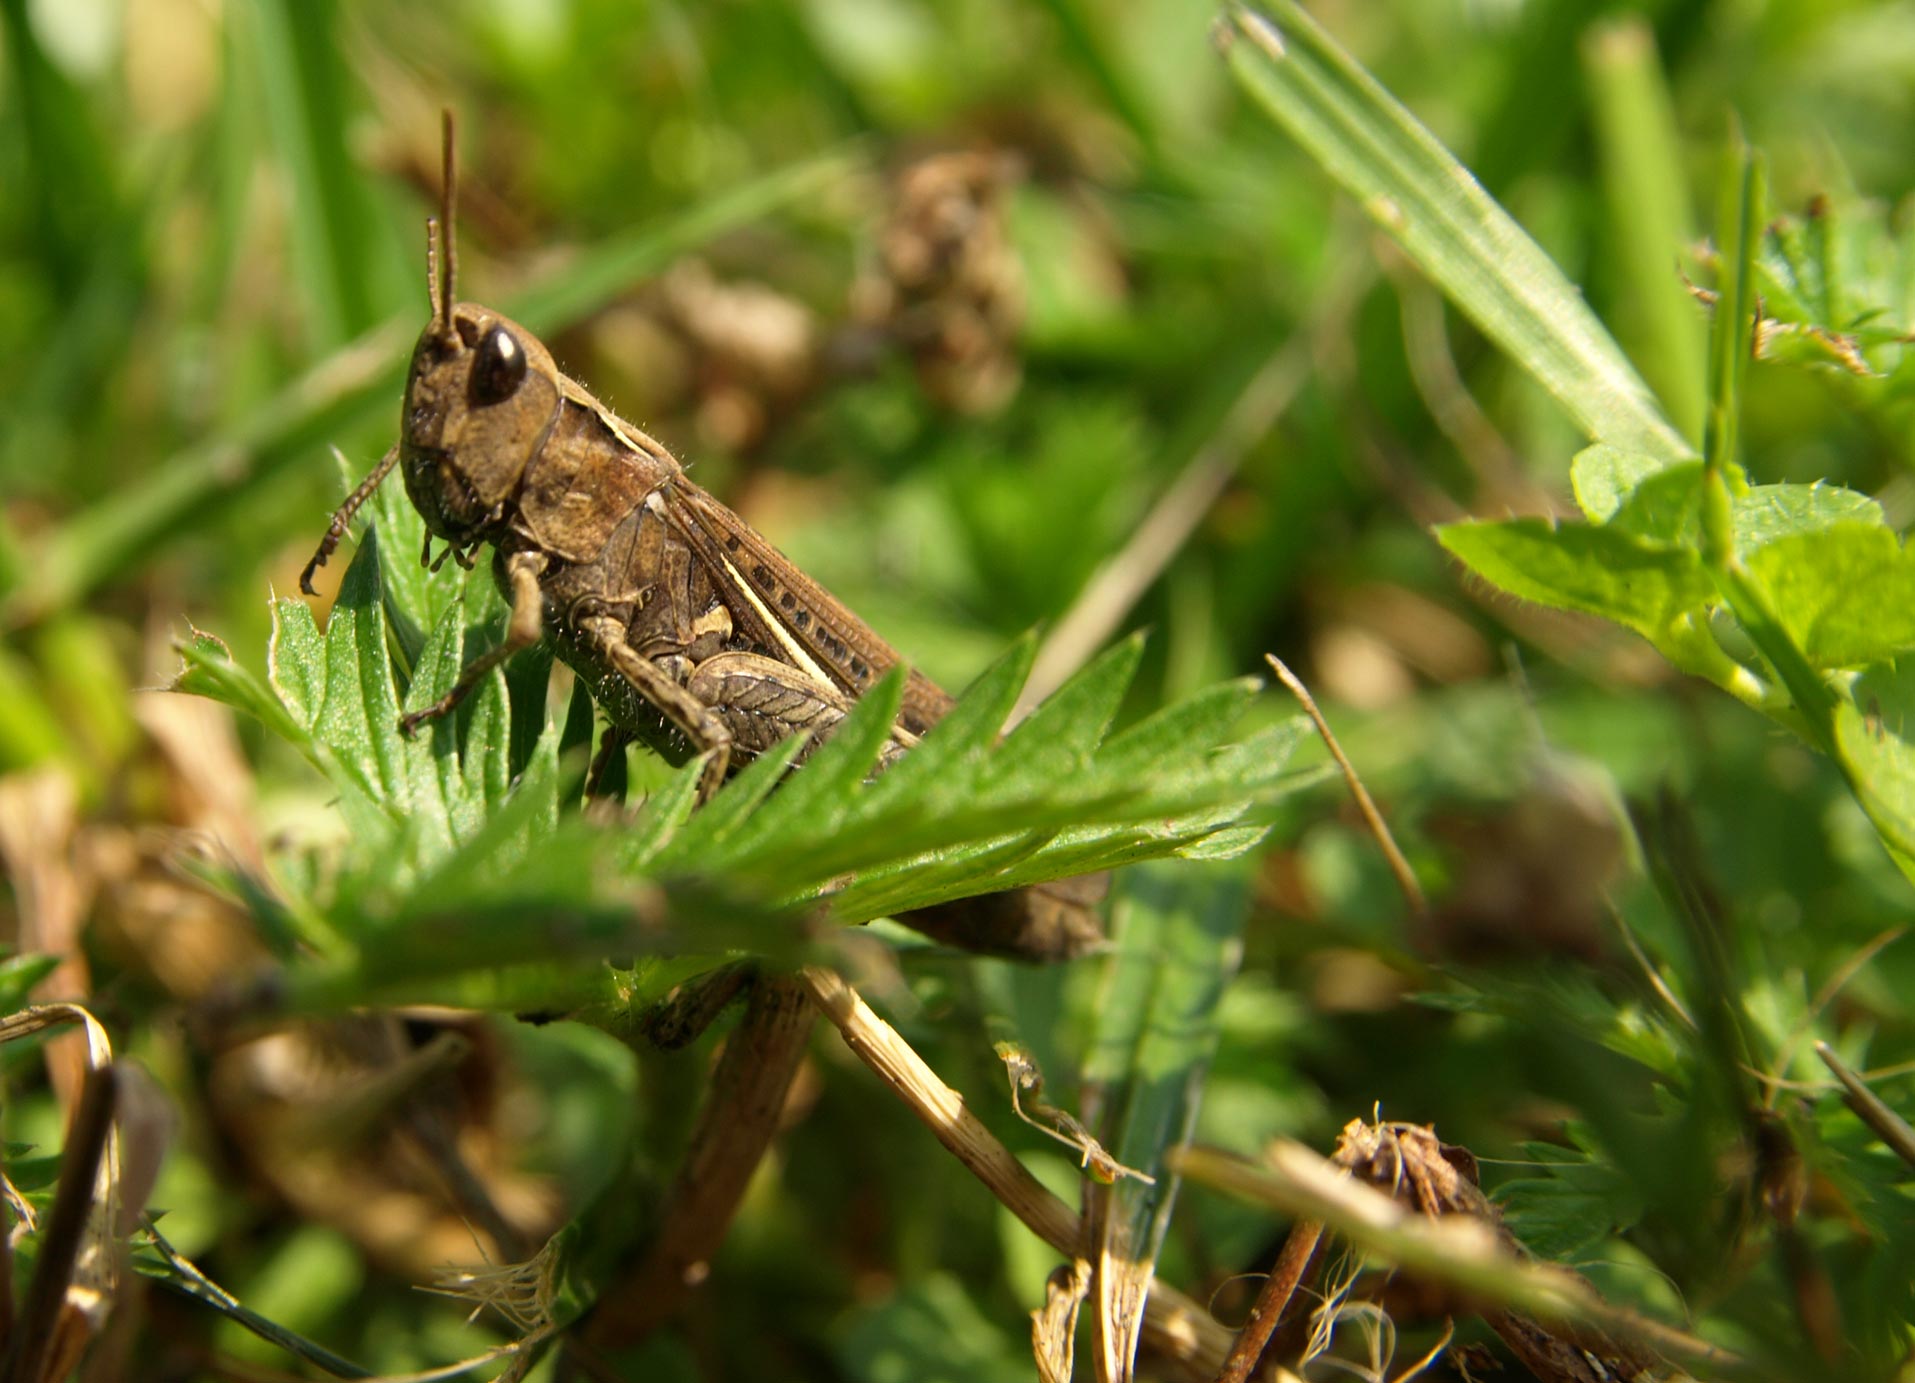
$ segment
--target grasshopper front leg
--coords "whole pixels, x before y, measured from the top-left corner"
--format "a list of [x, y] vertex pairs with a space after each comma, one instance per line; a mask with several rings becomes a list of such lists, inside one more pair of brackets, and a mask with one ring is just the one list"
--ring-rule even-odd
[[538, 580], [546, 565], [546, 557], [531, 551], [513, 552], [506, 560], [506, 572], [511, 594], [511, 610], [505, 638], [500, 645], [468, 663], [452, 688], [432, 705], [402, 717], [400, 731], [409, 738], [419, 726], [449, 714], [495, 668], [516, 653], [539, 642], [543, 626], [542, 609], [543, 599]]

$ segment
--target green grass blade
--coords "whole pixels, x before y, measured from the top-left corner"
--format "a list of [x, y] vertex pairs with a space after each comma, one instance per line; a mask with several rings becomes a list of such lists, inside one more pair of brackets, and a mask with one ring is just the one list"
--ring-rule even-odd
[[721, 192], [671, 217], [638, 226], [582, 252], [563, 270], [530, 289], [507, 300], [502, 311], [541, 335], [553, 332], [589, 314], [639, 280], [657, 273], [676, 259], [726, 233], [790, 207], [802, 205], [866, 169], [869, 160], [854, 145], [778, 169]]
[[1240, 6], [1226, 12], [1225, 58], [1240, 84], [1266, 114], [1296, 140], [1363, 206], [1452, 301], [1550, 392], [1590, 438], [1673, 462], [1693, 452], [1662, 414], [1644, 383], [1563, 272], [1433, 136], [1293, 2], [1274, 0], [1271, 18]]
[[1622, 309], [1626, 335], [1669, 416], [1687, 439], [1700, 439], [1705, 394], [1706, 326], [1677, 269], [1677, 256], [1696, 234], [1679, 155], [1682, 145], [1668, 88], [1658, 63], [1653, 31], [1640, 17], [1630, 16], [1597, 26], [1584, 43], [1584, 65], [1593, 101], [1594, 126], [1608, 216], [1620, 262]]
[[[179, 538], [199, 529], [208, 512], [241, 492], [251, 490], [292, 463], [309, 459], [316, 448], [362, 424], [374, 411], [395, 405], [403, 379], [403, 352], [420, 324], [411, 316], [387, 322], [331, 356], [258, 407], [227, 434], [198, 442], [162, 460], [147, 477], [75, 516], [54, 534], [35, 562], [32, 576], [0, 610], [0, 627], [20, 626], [77, 602], [108, 581], [149, 560]], [[314, 539], [323, 531], [323, 517], [316, 516]]]
[[1085, 1074], [1087, 1114], [1095, 1107], [1105, 1113], [1096, 1126], [1110, 1154], [1123, 1166], [1153, 1176], [1155, 1184], [1121, 1176], [1109, 1189], [1108, 1241], [1115, 1270], [1104, 1286], [1106, 1319], [1133, 1332], [1114, 1339], [1115, 1350], [1124, 1361], [1133, 1357], [1142, 1310], [1175, 1199], [1177, 1180], [1165, 1167], [1166, 1153], [1188, 1141], [1217, 1037], [1222, 990], [1237, 968], [1249, 897], [1241, 872], [1165, 862], [1141, 867], [1125, 876], [1116, 929], [1117, 949], [1107, 973]]
[[333, 0], [260, 0], [250, 7], [267, 116], [293, 192], [290, 228], [307, 338], [321, 350], [332, 350], [377, 322], [370, 278], [377, 248], [371, 233], [376, 224], [359, 170], [348, 149], [347, 73], [336, 35], [337, 7]]

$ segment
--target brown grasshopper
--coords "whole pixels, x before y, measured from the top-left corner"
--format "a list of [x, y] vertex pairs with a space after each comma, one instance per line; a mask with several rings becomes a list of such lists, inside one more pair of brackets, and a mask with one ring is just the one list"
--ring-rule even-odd
[[[901, 659], [874, 631], [687, 475], [666, 447], [620, 418], [556, 366], [546, 348], [527, 330], [486, 307], [456, 301], [454, 130], [447, 114], [440, 218], [428, 221], [428, 291], [433, 315], [413, 351], [397, 443], [337, 510], [301, 581], [302, 591], [336, 548], [352, 517], [396, 465], [428, 531], [422, 561], [432, 566], [431, 541], [468, 569], [482, 544], [494, 547], [493, 574], [511, 609], [503, 643], [469, 663], [445, 697], [401, 720], [404, 733], [450, 713], [500, 662], [546, 637], [612, 722], [605, 752], [634, 737], [676, 764], [705, 753], [700, 795], [707, 799], [741, 763], [804, 731], [812, 748], [830, 735], [865, 689]], [[1108, 880], [1100, 875], [928, 907], [901, 918], [914, 928], [968, 949], [1041, 960], [1078, 955], [1102, 938], [1094, 908]], [[948, 694], [913, 670], [878, 767], [906, 753], [952, 706]]]

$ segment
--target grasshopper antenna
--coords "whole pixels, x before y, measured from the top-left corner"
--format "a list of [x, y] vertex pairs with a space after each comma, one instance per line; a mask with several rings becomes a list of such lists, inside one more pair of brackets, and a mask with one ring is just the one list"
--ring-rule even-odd
[[427, 241], [427, 276], [428, 299], [433, 321], [436, 328], [444, 315], [441, 310], [438, 285], [439, 279], [438, 258], [438, 219], [429, 215], [426, 223]]
[[451, 107], [443, 109], [442, 185], [439, 230], [435, 239], [441, 242], [437, 265], [437, 306], [441, 333], [450, 339], [454, 331], [453, 316], [456, 279], [456, 249], [455, 226], [457, 177], [454, 116]]
[[313, 557], [302, 571], [299, 581], [301, 591], [309, 596], [317, 594], [312, 582], [315, 574], [333, 555], [357, 512], [372, 496], [400, 458], [400, 448], [396, 443], [386, 454], [371, 473], [360, 483], [332, 515], [326, 533]]

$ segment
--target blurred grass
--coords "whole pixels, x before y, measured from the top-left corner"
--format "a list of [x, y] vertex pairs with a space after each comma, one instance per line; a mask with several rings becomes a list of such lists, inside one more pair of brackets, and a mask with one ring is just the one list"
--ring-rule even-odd
[[[424, 319], [421, 222], [433, 201], [437, 109], [458, 110], [465, 167], [462, 284], [547, 335], [564, 366], [653, 432], [924, 666], [962, 686], [1028, 627], [1057, 619], [1211, 433], [1252, 370], [1307, 329], [1311, 378], [1124, 623], [1153, 631], [1119, 725], [1276, 652], [1309, 675], [1440, 904], [1427, 924], [1408, 919], [1377, 862], [1322, 795], [1292, 804], [1253, 873], [1240, 974], [1221, 998], [1204, 1136], [1247, 1154], [1276, 1134], [1319, 1146], [1375, 1103], [1494, 1158], [1582, 1119], [1571, 1156], [1604, 1174], [1653, 1153], [1712, 1186], [1735, 1129], [1678, 1123], [1668, 1107], [1713, 1077], [1617, 942], [1607, 903], [1683, 993], [1686, 922], [1637, 866], [1616, 802], [1669, 791], [1696, 828], [1698, 874], [1722, 895], [1733, 1001], [1771, 1049], [1805, 1023], [1865, 1068], [1915, 1057], [1915, 957], [1892, 945], [1821, 1015], [1815, 991], [1909, 899], [1835, 771], [1624, 639], [1488, 598], [1457, 580], [1424, 527], [1435, 518], [1561, 508], [1571, 452], [1616, 421], [1669, 456], [1702, 440], [1708, 318], [1682, 284], [1732, 108], [1786, 210], [1824, 194], [1857, 225], [1881, 202], [1884, 240], [1906, 208], [1915, 120], [1897, 8], [1852, 0], [1638, 5], [1320, 4], [1311, 13], [1483, 183], [1457, 192], [1463, 231], [1493, 197], [1563, 269], [1521, 335], [1496, 315], [1409, 331], [1414, 278], [1341, 204], [1337, 185], [1227, 76], [1270, 55], [1205, 52], [1205, 8], [1095, 0], [807, 0], [725, 7], [485, 0], [432, 8], [291, 0], [0, 3], [0, 775], [50, 769], [77, 785], [78, 818], [36, 856], [79, 891], [95, 990], [187, 1121], [157, 1201], [203, 1227], [202, 1265], [244, 1301], [378, 1371], [423, 1366], [476, 1346], [449, 1309], [404, 1289], [408, 1268], [277, 1192], [175, 1021], [193, 963], [235, 978], [250, 964], [181, 873], [242, 889], [323, 877], [342, 828], [310, 767], [254, 727], [169, 733], [153, 699], [187, 618], [263, 668], [269, 588], [288, 592], [341, 490], [332, 445], [363, 468], [390, 443], [406, 347]], [[776, 1377], [931, 1377], [951, 1334], [976, 1330], [975, 1367], [1020, 1368], [1024, 1281], [970, 1181], [933, 1153], [913, 1120], [820, 1044], [803, 1115], [715, 1268], [712, 1301], [658, 1367]], [[957, 414], [928, 399], [907, 361], [883, 356], [765, 408], [762, 440], [729, 449], [709, 423], [728, 376], [693, 351], [659, 352], [655, 280], [686, 254], [785, 295], [830, 335], [875, 247], [885, 172], [929, 148], [1014, 152], [1024, 167], [1006, 220], [1027, 291], [1019, 391], [999, 412]], [[499, 1023], [491, 1073], [520, 1122], [508, 1157], [575, 1209], [629, 1150], [642, 1174], [669, 1175], [701, 1056], [641, 1057], [577, 1034]], [[1739, 389], [1741, 463], [1760, 481], [1828, 479], [1878, 495], [1899, 527], [1911, 516], [1906, 380], [1755, 362]], [[894, 1020], [1020, 1152], [1038, 1147], [998, 1104], [985, 1024], [1042, 1025], [1054, 1101], [1097, 1028], [1090, 978], [908, 953]], [[1889, 1164], [1818, 1089], [1778, 1103], [1804, 1158], [1851, 1202], [1812, 1201], [1810, 1240], [1857, 1327], [1858, 1377], [1897, 1356], [1909, 1327], [1889, 1267], [1915, 1258]], [[1585, 1195], [1578, 1211], [1605, 1256], [1642, 1265], [1603, 1284], [1624, 1302], [1664, 1305], [1655, 1272], [1680, 1267], [1710, 1330], [1793, 1358], [1800, 1332], [1765, 1230], [1733, 1224], [1702, 1244]], [[1196, 1292], [1264, 1265], [1274, 1225], [1187, 1190], [1159, 1272]], [[1554, 371], [1558, 393], [1641, 374], [1567, 425], [1524, 373], [1583, 321], [1610, 324], [1629, 358], [1577, 354]], [[154, 1376], [189, 1376], [206, 1351], [234, 1348], [201, 1308], [159, 1303]], [[41, 1072], [9, 1064], [6, 1133], [58, 1127]], [[45, 903], [12, 850], [4, 912], [25, 929]], [[1349, 263], [1382, 253], [1390, 272], [1325, 310]], [[1405, 132], [1347, 127], [1359, 157], [1404, 147]], [[1288, 55], [1355, 82], [1313, 37]], [[247, 869], [200, 869], [207, 838]], [[1806, 1048], [1786, 1076], [1820, 1079]]]

